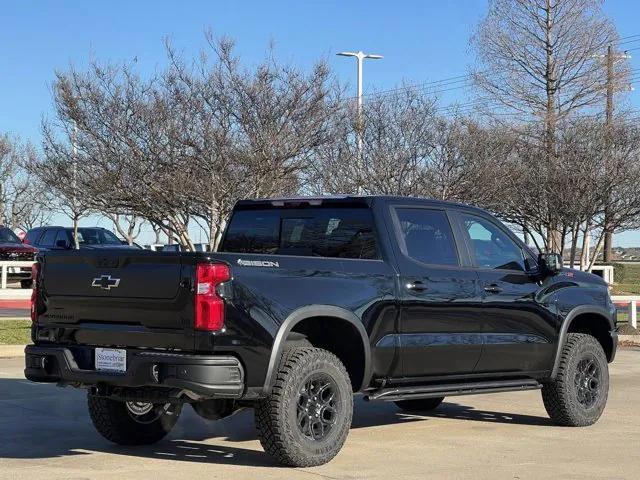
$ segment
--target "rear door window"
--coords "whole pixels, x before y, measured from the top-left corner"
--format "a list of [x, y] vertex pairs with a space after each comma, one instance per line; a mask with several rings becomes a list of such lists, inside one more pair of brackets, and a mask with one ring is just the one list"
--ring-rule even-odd
[[57, 234], [57, 229], [53, 228], [51, 229], [46, 229], [45, 232], [39, 242], [41, 246], [46, 247], [54, 247], [55, 243], [55, 239]]
[[367, 208], [307, 208], [305, 209], [241, 210], [234, 212], [220, 250], [230, 252], [346, 258], [373, 259], [378, 258], [378, 254], [372, 212]]
[[37, 229], [29, 230], [26, 235], [24, 239], [24, 243], [29, 244], [37, 244], [40, 236], [42, 232], [42, 229]]
[[58, 230], [54, 245], [58, 246], [58, 242], [63, 241], [65, 242], [65, 248], [68, 248], [70, 243], [69, 240], [69, 235], [68, 235], [66, 230], [62, 229], [61, 229], [59, 230]]
[[396, 211], [406, 255], [415, 260], [427, 264], [436, 265], [455, 266], [459, 264], [457, 252], [452, 230], [445, 212], [440, 210], [435, 210], [420, 208], [397, 208]]
[[120, 245], [123, 243], [114, 234], [107, 230], [92, 228], [78, 228], [78, 241], [80, 245]]

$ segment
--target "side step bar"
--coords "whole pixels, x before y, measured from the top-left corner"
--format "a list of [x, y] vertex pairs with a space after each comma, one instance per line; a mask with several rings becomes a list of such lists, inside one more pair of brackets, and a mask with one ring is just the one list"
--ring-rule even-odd
[[537, 381], [532, 379], [528, 380], [524, 379], [518, 380], [500, 380], [478, 382], [432, 385], [384, 388], [373, 392], [365, 396], [365, 400], [373, 401], [374, 400], [391, 401], [438, 397], [445, 397], [467, 395], [485, 393], [493, 393], [539, 389], [543, 386]]

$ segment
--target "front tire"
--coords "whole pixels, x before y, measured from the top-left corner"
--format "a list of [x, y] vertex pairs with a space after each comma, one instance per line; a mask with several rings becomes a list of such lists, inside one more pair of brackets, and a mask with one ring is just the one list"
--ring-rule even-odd
[[119, 445], [149, 445], [157, 442], [166, 436], [176, 423], [179, 415], [179, 410], [172, 411], [164, 404], [155, 404], [135, 402], [123, 402], [103, 397], [99, 397], [89, 394], [88, 399], [89, 414], [96, 429], [104, 438]]
[[550, 417], [555, 423], [565, 426], [586, 426], [594, 424], [602, 414], [607, 402], [609, 383], [608, 363], [604, 352], [599, 342], [589, 334], [570, 333], [562, 350], [558, 372], [555, 379], [544, 384], [542, 390], [542, 396], [545, 408]]
[[443, 401], [445, 397], [433, 397], [435, 398], [430, 398], [407, 400], [401, 400], [393, 402], [401, 409], [408, 412], [425, 412], [433, 410], [437, 408]]
[[269, 397], [259, 402], [255, 408], [255, 419], [260, 441], [265, 451], [283, 465], [302, 467], [322, 465], [334, 458], [341, 449], [346, 439], [351, 425], [353, 409], [353, 392], [348, 374], [344, 366], [336, 356], [329, 352], [318, 348], [308, 347], [294, 347], [286, 350], [281, 359], [275, 383]]

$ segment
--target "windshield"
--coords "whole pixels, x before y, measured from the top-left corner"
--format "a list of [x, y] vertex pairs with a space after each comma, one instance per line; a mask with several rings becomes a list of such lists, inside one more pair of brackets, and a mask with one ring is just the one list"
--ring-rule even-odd
[[108, 230], [87, 228], [78, 228], [78, 243], [81, 245], [122, 245], [122, 242], [118, 238], [118, 237]]
[[4, 227], [5, 228], [0, 228], [0, 242], [5, 243], [21, 243], [20, 239], [14, 233], [11, 229]]

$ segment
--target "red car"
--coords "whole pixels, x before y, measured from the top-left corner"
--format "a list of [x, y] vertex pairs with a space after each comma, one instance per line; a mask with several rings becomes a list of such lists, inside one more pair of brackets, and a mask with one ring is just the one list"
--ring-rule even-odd
[[[38, 250], [35, 247], [22, 243], [16, 234], [9, 228], [0, 225], [0, 261], [33, 261]], [[31, 267], [8, 267], [7, 277], [9, 281], [19, 280], [22, 288], [31, 288], [32, 284]]]

